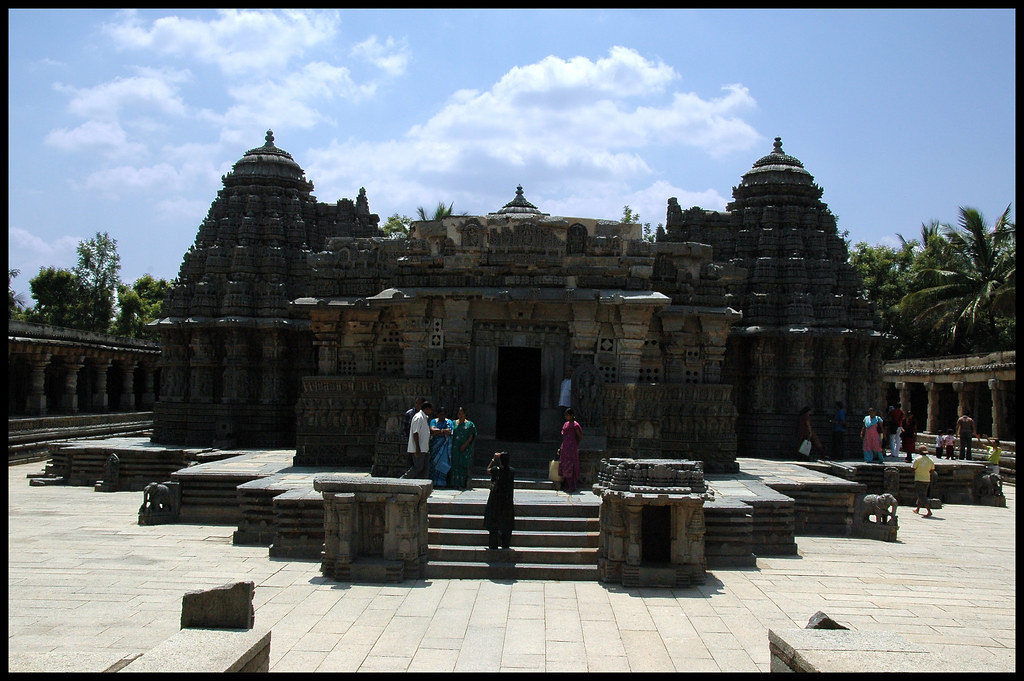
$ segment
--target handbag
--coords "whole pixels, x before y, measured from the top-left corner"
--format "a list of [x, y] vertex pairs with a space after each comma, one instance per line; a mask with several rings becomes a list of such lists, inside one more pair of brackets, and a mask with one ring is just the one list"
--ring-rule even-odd
[[798, 449], [800, 454], [806, 456], [810, 453], [812, 446], [811, 441], [807, 440], [803, 440]]
[[563, 478], [559, 473], [559, 462], [556, 460], [552, 460], [549, 464], [548, 475], [548, 479], [553, 482], [557, 484], [561, 482]]

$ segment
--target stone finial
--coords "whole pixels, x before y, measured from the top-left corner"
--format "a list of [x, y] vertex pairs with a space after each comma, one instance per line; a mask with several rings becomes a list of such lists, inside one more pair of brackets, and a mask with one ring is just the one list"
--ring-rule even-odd
[[274, 136], [272, 130], [268, 129], [265, 139], [265, 145], [263, 146], [270, 147], [275, 147], [274, 140]]
[[782, 154], [785, 153], [782, 148], [782, 142], [781, 137], [778, 136], [774, 138], [774, 145], [773, 152]]

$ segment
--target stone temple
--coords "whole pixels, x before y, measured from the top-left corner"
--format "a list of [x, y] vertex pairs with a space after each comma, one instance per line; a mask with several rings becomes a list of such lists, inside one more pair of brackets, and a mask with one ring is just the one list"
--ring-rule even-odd
[[396, 475], [405, 469], [403, 415], [418, 395], [450, 410], [463, 405], [485, 440], [555, 443], [562, 421], [557, 389], [568, 370], [573, 378], [573, 405], [587, 436], [584, 445], [611, 457], [702, 460], [708, 473], [736, 472], [736, 455], [793, 458], [796, 417], [802, 406], [813, 406], [815, 431], [826, 437], [833, 401], [842, 399], [855, 413], [881, 400], [881, 335], [830, 212], [802, 162], [782, 152], [781, 140], [742, 177], [725, 212], [682, 208], [669, 198], [666, 228], [654, 242], [643, 240], [641, 226], [602, 219], [550, 216], [529, 202], [520, 186], [511, 202], [492, 213], [413, 223], [409, 239], [386, 239], [362, 189], [354, 200], [320, 203], [302, 169], [268, 132], [265, 145], [246, 152], [227, 175], [184, 260], [157, 324], [162, 345], [160, 398], [155, 406], [154, 443], [223, 447], [296, 447], [295, 465], [366, 465], [377, 475]]

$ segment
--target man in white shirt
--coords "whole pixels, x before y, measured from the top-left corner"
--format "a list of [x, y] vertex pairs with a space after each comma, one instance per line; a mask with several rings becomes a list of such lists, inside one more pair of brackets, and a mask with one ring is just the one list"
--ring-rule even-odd
[[424, 401], [419, 412], [414, 415], [411, 422], [407, 450], [412, 460], [412, 467], [401, 477], [409, 479], [428, 479], [428, 460], [430, 431], [429, 426], [430, 416], [432, 412], [432, 403]]
[[572, 406], [571, 401], [571, 381], [572, 369], [568, 366], [565, 370], [565, 377], [562, 381], [560, 387], [559, 405], [561, 413]]

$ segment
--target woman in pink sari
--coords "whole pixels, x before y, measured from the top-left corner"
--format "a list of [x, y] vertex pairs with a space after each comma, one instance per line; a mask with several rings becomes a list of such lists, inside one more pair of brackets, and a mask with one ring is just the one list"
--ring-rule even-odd
[[576, 492], [580, 473], [579, 450], [579, 443], [582, 438], [582, 430], [580, 425], [575, 421], [573, 408], [565, 409], [565, 422], [562, 428], [562, 442], [559, 452], [559, 473], [563, 478], [562, 486], [565, 492], [572, 494]]

